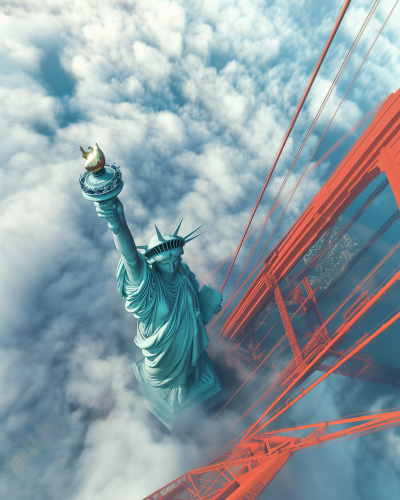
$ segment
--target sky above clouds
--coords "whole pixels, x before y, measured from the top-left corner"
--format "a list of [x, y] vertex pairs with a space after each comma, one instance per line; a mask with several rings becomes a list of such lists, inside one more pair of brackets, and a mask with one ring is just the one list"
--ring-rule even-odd
[[[213, 442], [231, 420], [199, 418], [195, 433], [172, 437], [146, 410], [129, 364], [141, 354], [131, 349], [136, 327], [116, 289], [115, 271], [119, 258], [105, 222], [97, 218], [93, 205], [81, 196], [78, 179], [85, 165], [78, 148], [98, 143], [108, 162], [120, 165], [125, 185], [120, 197], [134, 238], [139, 245], [146, 244], [154, 233], [154, 223], [164, 232], [172, 231], [183, 216], [182, 231], [184, 235], [203, 222], [207, 232], [185, 248], [185, 260], [201, 281], [235, 248], [342, 2], [233, 0], [175, 1], [4, 0], [0, 5], [0, 238], [0, 498], [23, 500], [105, 500], [140, 499], [196, 465], [213, 451]], [[348, 499], [393, 498], [400, 487], [400, 436], [393, 430], [294, 457], [267, 490], [273, 498]], [[399, 13], [396, 9], [342, 106], [321, 148], [325, 150], [386, 96], [397, 90], [400, 78]], [[353, 0], [286, 147], [255, 219], [255, 224], [265, 215], [332, 81], [372, 5], [372, 0]], [[293, 421], [319, 420], [344, 414], [348, 407], [338, 395], [352, 391], [363, 400], [363, 408], [399, 406], [397, 393], [337, 378], [329, 381], [292, 414]], [[394, 0], [382, 0], [322, 115], [288, 183], [294, 185], [392, 5]], [[272, 245], [322, 185], [329, 168], [313, 173], [293, 199]], [[237, 278], [250, 250], [245, 245], [232, 276]], [[220, 272], [211, 283], [220, 288], [225, 274]], [[226, 299], [235, 284], [233, 279], [224, 291]], [[217, 342], [217, 331], [209, 336]]]

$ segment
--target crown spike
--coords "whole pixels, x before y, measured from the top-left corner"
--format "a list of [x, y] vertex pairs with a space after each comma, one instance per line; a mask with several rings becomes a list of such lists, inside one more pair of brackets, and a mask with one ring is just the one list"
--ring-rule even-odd
[[185, 239], [185, 243], [187, 243], [192, 240], [205, 233], [205, 231], [202, 232], [186, 240]]
[[177, 235], [178, 237], [178, 234], [181, 224], [183, 220], [182, 218], [181, 220], [174, 232], [172, 236], [176, 237]]
[[186, 241], [187, 241], [186, 238], [187, 238], [193, 234], [200, 228], [205, 224], [202, 224], [195, 229], [189, 233], [185, 236], [182, 238]]
[[137, 250], [138, 249], [143, 249], [145, 250], [149, 247], [146, 245], [142, 246], [138, 245], [136, 245]]
[[159, 241], [164, 242], [166, 241], [162, 236], [159, 230], [156, 225], [157, 224], [153, 224], [155, 225], [156, 233], [157, 231], [157, 236]]

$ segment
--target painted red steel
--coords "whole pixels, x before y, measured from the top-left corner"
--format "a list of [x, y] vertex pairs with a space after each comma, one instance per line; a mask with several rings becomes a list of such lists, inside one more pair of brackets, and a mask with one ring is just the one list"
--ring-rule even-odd
[[366, 131], [347, 155], [280, 243], [265, 259], [264, 271], [260, 272], [223, 326], [221, 332], [224, 337], [233, 341], [260, 311], [274, 293], [274, 288], [266, 283], [264, 273], [267, 272], [278, 283], [286, 276], [296, 263], [324, 232], [328, 230], [351, 203], [381, 172], [385, 172], [398, 205], [400, 206], [400, 142], [399, 138], [400, 126], [400, 90], [390, 96]]
[[271, 276], [264, 274], [265, 279], [268, 287], [273, 289], [277, 305], [280, 313], [287, 337], [289, 341], [294, 357], [296, 364], [299, 369], [304, 366], [304, 359], [293, 328], [286, 306], [279, 287]]
[[[400, 312], [381, 325], [376, 331], [368, 332], [362, 338], [358, 340], [341, 356], [339, 360], [328, 368], [325, 373], [298, 394], [281, 407], [277, 409], [273, 416], [264, 421], [273, 408], [288, 395], [290, 391], [307, 378], [329, 355], [329, 351], [346, 339], [348, 332], [356, 321], [365, 314], [372, 305], [392, 286], [400, 279], [400, 270], [376, 293], [370, 299], [354, 316], [350, 322], [346, 322], [339, 327], [331, 341], [321, 345], [318, 345], [311, 340], [304, 349], [309, 354], [305, 357], [305, 365], [302, 370], [297, 369], [294, 361], [289, 365], [287, 369], [292, 368], [290, 374], [290, 382], [288, 383], [284, 379], [282, 385], [287, 385], [284, 389], [274, 401], [250, 428], [246, 433], [245, 437], [252, 435], [260, 428], [264, 428], [292, 406], [338, 368], [344, 365], [344, 363], [352, 358], [400, 318]], [[314, 335], [314, 338], [319, 334], [318, 330]]]
[[[145, 500], [256, 500], [268, 485], [294, 453], [326, 445], [341, 439], [349, 439], [395, 426], [400, 424], [400, 411], [394, 409], [381, 412], [363, 414], [317, 423], [300, 425], [271, 432], [264, 432], [260, 431], [245, 440], [241, 435], [232, 444], [230, 448], [213, 457], [212, 461], [185, 474], [148, 496]], [[305, 430], [310, 429], [310, 433], [302, 438], [287, 434]], [[335, 431], [331, 430], [336, 426], [345, 426], [345, 428]]]

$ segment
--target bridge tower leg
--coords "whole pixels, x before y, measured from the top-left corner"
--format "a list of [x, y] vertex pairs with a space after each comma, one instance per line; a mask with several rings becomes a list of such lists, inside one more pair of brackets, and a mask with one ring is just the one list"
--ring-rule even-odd
[[267, 286], [273, 289], [275, 298], [285, 331], [291, 347], [297, 367], [300, 369], [304, 366], [304, 360], [302, 354], [301, 349], [298, 342], [290, 319], [281, 291], [278, 284], [273, 276], [268, 273], [264, 273], [265, 278]]

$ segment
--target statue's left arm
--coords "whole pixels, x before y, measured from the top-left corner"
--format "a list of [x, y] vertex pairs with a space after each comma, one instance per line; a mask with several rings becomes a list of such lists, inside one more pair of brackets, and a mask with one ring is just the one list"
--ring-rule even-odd
[[119, 199], [117, 198], [115, 203], [110, 207], [104, 208], [101, 203], [95, 202], [97, 212], [99, 217], [111, 220], [111, 218], [116, 215], [120, 224], [118, 233], [113, 232], [114, 241], [117, 249], [121, 255], [123, 261], [128, 275], [133, 284], [137, 284], [140, 282], [142, 271], [142, 263], [138, 254], [134, 240], [125, 219], [123, 206]]

